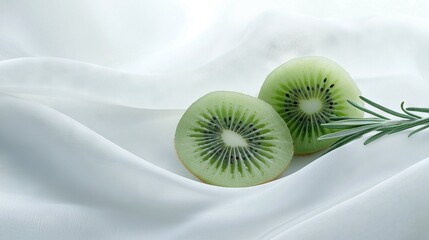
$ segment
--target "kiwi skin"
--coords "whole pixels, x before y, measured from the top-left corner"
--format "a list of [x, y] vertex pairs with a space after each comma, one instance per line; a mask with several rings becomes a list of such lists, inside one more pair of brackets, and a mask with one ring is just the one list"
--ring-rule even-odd
[[[267, 77], [262, 86], [258, 97], [271, 105], [286, 122], [291, 132], [294, 141], [295, 155], [305, 155], [314, 153], [325, 149], [331, 145], [337, 139], [323, 140], [316, 140], [320, 136], [337, 130], [326, 129], [321, 126], [322, 123], [330, 122], [329, 118], [336, 117], [353, 117], [358, 118], [363, 117], [363, 112], [351, 106], [346, 100], [350, 100], [359, 104], [363, 104], [358, 87], [350, 76], [343, 68], [333, 61], [327, 58], [318, 56], [308, 56], [295, 58], [281, 65], [272, 71]], [[322, 106], [319, 111], [323, 111], [323, 117], [318, 112], [314, 114], [303, 114], [304, 121], [312, 121], [307, 127], [300, 127], [302, 123], [298, 122], [298, 118], [296, 113], [290, 114], [301, 106], [301, 101], [311, 99], [315, 98], [321, 101]], [[293, 91], [297, 91], [294, 97]], [[290, 103], [287, 102], [293, 98]]]
[[[293, 155], [293, 148], [292, 139], [286, 124], [270, 105], [257, 98], [238, 93], [222, 91], [210, 93], [202, 97], [192, 104], [184, 114], [181, 119], [176, 129], [175, 140], [175, 148], [179, 159], [188, 170], [199, 179], [206, 183], [219, 186], [236, 187], [246, 187], [261, 184], [272, 180], [280, 175], [287, 167]], [[249, 123], [254, 123], [253, 127], [259, 128], [261, 130], [269, 128], [272, 135], [263, 134], [268, 144], [274, 144], [273, 153], [272, 164], [265, 165], [260, 169], [254, 169], [248, 172], [231, 176], [228, 171], [214, 176], [212, 171], [216, 164], [208, 164], [208, 160], [203, 160], [201, 156], [196, 150], [199, 150], [198, 142], [193, 141], [192, 135], [194, 135], [192, 128], [197, 125], [202, 116], [207, 114], [206, 109], [215, 109], [219, 106], [223, 109], [227, 108], [225, 112], [238, 111], [243, 111], [241, 117], [235, 112], [237, 121], [243, 119], [243, 126]], [[255, 120], [261, 121], [258, 123], [251, 120], [246, 123], [253, 114], [256, 114]], [[246, 172], [248, 168], [242, 165], [244, 170]], [[260, 127], [260, 124], [266, 125], [266, 127]], [[270, 136], [275, 138], [270, 140]]]

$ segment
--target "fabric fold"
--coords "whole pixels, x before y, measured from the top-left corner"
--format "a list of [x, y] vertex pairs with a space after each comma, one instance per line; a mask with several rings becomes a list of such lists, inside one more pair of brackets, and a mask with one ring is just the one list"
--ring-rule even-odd
[[[352, 7], [324, 2], [304, 1], [299, 4], [269, 0], [260, 3], [245, 1], [200, 3], [184, 1], [94, 1], [66, 1], [61, 4], [48, 0], [37, 2], [24, 1], [3, 1], [0, 7], [0, 239], [309, 239], [425, 239], [428, 235], [429, 212], [427, 186], [429, 165], [429, 131], [423, 131], [407, 139], [407, 132], [393, 134], [365, 146], [362, 138], [325, 155], [295, 156], [286, 171], [275, 180], [265, 184], [244, 188], [225, 188], [202, 183], [183, 166], [176, 155], [174, 145], [175, 128], [186, 108], [198, 98], [212, 91], [229, 90], [256, 96], [267, 74], [283, 62], [299, 56], [321, 55], [332, 59], [345, 68], [356, 82], [363, 95], [385, 106], [398, 110], [402, 100], [408, 106], [429, 107], [429, 70], [429, 20], [425, 15], [429, 10], [426, 5], [417, 8], [398, 3], [396, 14], [372, 15], [376, 8], [383, 9], [388, 7], [372, 2], [359, 1]], [[369, 13], [352, 12], [350, 8], [369, 9]], [[325, 11], [335, 17], [323, 18]], [[389, 3], [387, 14], [396, 4]]]

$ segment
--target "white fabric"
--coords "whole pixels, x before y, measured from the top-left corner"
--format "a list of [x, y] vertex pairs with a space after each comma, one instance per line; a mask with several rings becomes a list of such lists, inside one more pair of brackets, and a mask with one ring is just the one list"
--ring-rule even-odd
[[348, 70], [365, 96], [395, 109], [404, 99], [407, 105], [429, 107], [429, 7], [425, 1], [350, 1], [349, 5], [341, 1], [171, 1], [100, 1], [10, 1], [0, 1], [0, 239], [320, 239], [426, 239], [429, 234], [429, 193], [426, 186], [429, 181], [429, 130], [407, 139], [407, 132], [390, 136], [366, 146], [359, 140], [322, 157], [318, 154], [294, 158], [292, 164], [280, 178], [270, 183], [248, 188], [223, 188], [200, 183], [181, 165], [175, 154], [173, 140], [175, 128], [185, 108], [200, 96], [215, 90], [233, 90], [256, 96], [266, 75], [279, 64], [296, 56], [321, 55], [331, 58]]

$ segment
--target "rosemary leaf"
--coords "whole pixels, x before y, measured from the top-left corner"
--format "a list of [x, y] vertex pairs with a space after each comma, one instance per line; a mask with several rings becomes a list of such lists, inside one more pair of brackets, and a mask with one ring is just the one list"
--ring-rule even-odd
[[356, 108], [357, 108], [372, 115], [386, 120], [390, 120], [390, 119], [384, 116], [374, 112], [362, 106], [360, 106], [360, 105], [349, 100], [347, 100], [347, 102]]
[[328, 120], [332, 121], [336, 121], [347, 120], [352, 119], [354, 118], [346, 117], [333, 117]]
[[425, 129], [429, 128], [429, 123], [428, 125], [424, 125], [424, 126], [417, 129], [412, 132], [407, 136], [410, 137], [415, 134]]
[[343, 137], [367, 131], [371, 131], [381, 126], [383, 124], [378, 124], [380, 123], [376, 124], [359, 126], [355, 128], [348, 129], [341, 131], [328, 134], [322, 136], [317, 139], [319, 140], [323, 140], [336, 138]]
[[352, 119], [348, 120], [345, 120], [322, 124], [320, 125], [322, 126], [329, 129], [349, 129], [349, 128], [361, 126], [366, 125], [371, 125], [379, 123], [381, 123], [385, 120], [375, 120], [357, 119]]
[[403, 101], [400, 106], [403, 112], [409, 115], [419, 119], [422, 118], [421, 116], [414, 114], [406, 110], [404, 106], [404, 101]]
[[429, 113], [429, 108], [422, 108], [412, 107], [408, 107], [410, 108], [406, 108], [406, 110], [411, 111], [420, 112]]
[[415, 117], [414, 117], [397, 112], [388, 108], [382, 106], [362, 96], [360, 96], [360, 99], [374, 107], [379, 109], [394, 116], [395, 116], [408, 119], [415, 119]]
[[389, 131], [382, 131], [374, 135], [367, 139], [364, 143], [364, 145], [366, 145], [388, 134], [389, 134]]

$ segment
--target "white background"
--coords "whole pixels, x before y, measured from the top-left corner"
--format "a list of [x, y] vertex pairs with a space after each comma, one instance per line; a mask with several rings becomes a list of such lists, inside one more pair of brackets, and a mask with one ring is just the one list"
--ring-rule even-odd
[[291, 58], [306, 55], [322, 55], [335, 60], [352, 74], [363, 95], [397, 110], [401, 101], [413, 106], [429, 107], [429, 3], [423, 1], [84, 1], [2, 1], [0, 7], [0, 239], [426, 239], [428, 235], [429, 215], [427, 185], [429, 178], [429, 135], [427, 131], [407, 139], [408, 132], [393, 135], [367, 146], [359, 140], [325, 156], [296, 157], [281, 178], [263, 185], [237, 189], [216, 187], [199, 182], [176, 159], [173, 143], [175, 127], [185, 108], [202, 95], [214, 90], [233, 90], [256, 96], [265, 77], [272, 69]]

